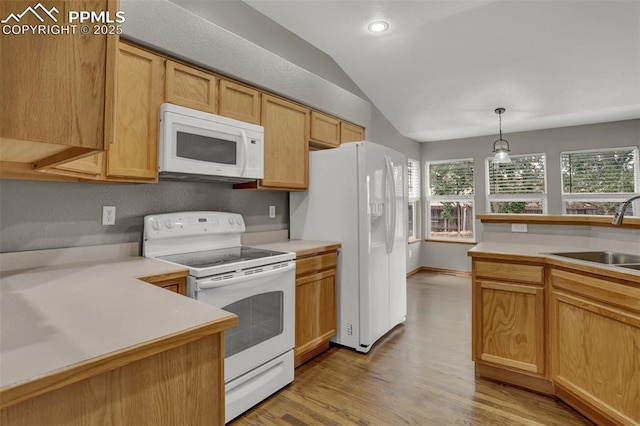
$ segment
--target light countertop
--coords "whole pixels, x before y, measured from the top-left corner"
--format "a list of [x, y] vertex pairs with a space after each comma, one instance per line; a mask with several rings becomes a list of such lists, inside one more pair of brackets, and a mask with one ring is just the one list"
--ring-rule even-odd
[[279, 251], [295, 252], [297, 257], [307, 256], [338, 249], [341, 247], [341, 243], [321, 241], [299, 240], [287, 240], [283, 241], [257, 245], [255, 247]]
[[138, 277], [186, 272], [183, 268], [151, 259], [135, 257], [63, 264], [40, 265], [27, 267], [24, 262], [10, 262], [20, 265], [20, 269], [12, 269], [6, 258], [19, 259], [20, 255], [13, 253], [0, 261], [0, 325], [0, 389], [11, 387], [71, 368], [75, 365], [134, 346], [216, 322], [233, 322], [235, 315], [136, 279]]
[[[631, 280], [640, 283], [640, 271], [609, 265], [557, 256], [551, 253], [595, 251], [600, 251], [592, 247], [570, 245], [552, 244], [539, 245], [535, 244], [521, 244], [510, 242], [483, 242], [478, 244], [468, 251], [469, 256], [480, 256], [484, 254], [500, 255], [506, 258], [511, 257], [515, 260], [532, 260], [542, 262], [549, 261], [555, 264], [562, 263], [569, 264], [582, 269], [596, 269], [603, 273], [609, 273], [618, 277]], [[619, 251], [625, 253], [636, 254], [640, 254], [640, 250], [627, 250], [625, 246], [625, 249], [608, 251]]]

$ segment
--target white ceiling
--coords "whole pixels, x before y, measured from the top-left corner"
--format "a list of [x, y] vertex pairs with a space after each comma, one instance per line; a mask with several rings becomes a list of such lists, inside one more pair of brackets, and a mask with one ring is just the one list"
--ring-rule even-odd
[[[244, 0], [249, 5], [331, 56], [403, 135], [423, 142], [498, 133], [498, 119], [493, 110], [499, 106], [508, 109], [503, 116], [504, 133], [636, 118], [640, 118], [640, 0], [625, 1], [559, 0], [392, 1]], [[373, 20], [386, 20], [391, 28], [383, 34], [371, 34], [365, 27]]]

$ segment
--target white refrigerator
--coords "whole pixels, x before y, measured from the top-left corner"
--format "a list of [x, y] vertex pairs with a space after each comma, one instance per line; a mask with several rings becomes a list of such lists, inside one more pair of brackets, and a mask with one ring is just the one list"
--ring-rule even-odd
[[406, 155], [369, 141], [346, 143], [337, 148], [311, 152], [309, 156], [309, 191], [290, 194], [290, 238], [297, 239], [340, 242], [342, 246], [339, 257], [337, 284], [337, 332], [332, 341], [366, 353], [377, 340], [406, 319], [406, 250], [407, 242]]

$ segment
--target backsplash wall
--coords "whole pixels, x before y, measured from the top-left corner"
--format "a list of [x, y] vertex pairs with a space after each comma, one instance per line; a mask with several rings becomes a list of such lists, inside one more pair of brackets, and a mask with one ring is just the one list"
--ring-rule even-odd
[[[0, 252], [5, 252], [135, 242], [141, 242], [144, 215], [185, 210], [214, 210], [235, 212], [243, 214], [248, 232], [255, 232], [288, 229], [288, 192], [264, 192], [233, 190], [230, 183], [198, 183], [163, 181], [157, 184], [104, 184], [30, 181], [1, 179], [0, 184]], [[102, 205], [116, 205], [116, 224], [112, 226], [101, 226]], [[268, 219], [268, 208], [271, 204], [276, 206], [276, 219]]]

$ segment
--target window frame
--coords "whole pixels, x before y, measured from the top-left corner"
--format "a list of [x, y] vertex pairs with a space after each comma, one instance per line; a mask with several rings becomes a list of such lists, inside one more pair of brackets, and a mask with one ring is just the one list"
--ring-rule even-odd
[[[490, 194], [491, 187], [490, 176], [490, 167], [493, 157], [485, 157], [485, 166], [486, 212], [489, 214], [501, 214], [492, 212], [491, 207], [491, 202], [517, 202], [540, 201], [542, 205], [542, 214], [548, 214], [548, 167], [547, 154], [543, 152], [541, 153], [533, 153], [512, 155], [511, 158], [515, 158], [533, 156], [542, 156], [544, 161], [544, 193], [514, 194]], [[511, 214], [528, 214], [526, 213], [508, 213]]]
[[[451, 159], [443, 160], [425, 161], [424, 166], [424, 215], [425, 241], [432, 241], [458, 243], [476, 243], [476, 224], [475, 215], [477, 214], [476, 209], [475, 197], [476, 193], [475, 164], [474, 158], [469, 158]], [[431, 207], [429, 203], [433, 201], [438, 202], [463, 202], [471, 204], [473, 213], [472, 226], [472, 236], [468, 238], [435, 236], [431, 235]], [[436, 196], [430, 195], [430, 179], [429, 166], [436, 164], [461, 163], [463, 162], [470, 162], [473, 169], [473, 193], [466, 195], [438, 195]]]
[[[407, 239], [408, 243], [413, 243], [422, 240], [422, 221], [421, 206], [423, 197], [422, 196], [422, 184], [420, 175], [422, 166], [420, 160], [416, 160], [412, 158], [407, 158], [407, 188], [409, 188], [409, 164], [413, 162], [417, 163], [417, 171], [418, 177], [417, 181], [418, 189], [418, 198], [414, 200], [409, 198], [409, 190], [407, 190], [407, 214], [409, 211], [409, 206], [413, 205], [413, 236], [409, 236], [409, 220], [407, 223]], [[408, 213], [407, 215], [407, 220], [408, 220]]]
[[[560, 154], [560, 178], [561, 200], [561, 210], [563, 215], [567, 215], [567, 202], [614, 202], [621, 203], [633, 195], [640, 192], [640, 147], [637, 145], [618, 147], [608, 148], [600, 148], [580, 150], [562, 151]], [[634, 192], [604, 193], [566, 193], [564, 189], [564, 176], [562, 168], [562, 155], [566, 154], [589, 153], [619, 151], [630, 150], [634, 151]], [[635, 217], [639, 215], [640, 207], [636, 207], [636, 201], [633, 206]]]

